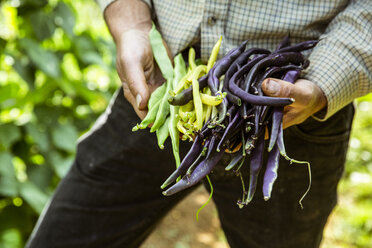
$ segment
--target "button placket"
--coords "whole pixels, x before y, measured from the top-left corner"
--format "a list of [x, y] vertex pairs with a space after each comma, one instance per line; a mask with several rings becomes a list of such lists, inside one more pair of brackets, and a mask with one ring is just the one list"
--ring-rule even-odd
[[[224, 36], [224, 23], [226, 19], [227, 11], [229, 8], [229, 0], [206, 0], [204, 10], [203, 20], [201, 24], [201, 45], [202, 59], [204, 62], [208, 60], [211, 51], [213, 47], [222, 34]], [[220, 55], [225, 53], [226, 40], [225, 39], [226, 37], [223, 37], [223, 41], [220, 50]]]
[[208, 25], [212, 26], [216, 24], [217, 20], [218, 19], [214, 16], [209, 16], [207, 20]]

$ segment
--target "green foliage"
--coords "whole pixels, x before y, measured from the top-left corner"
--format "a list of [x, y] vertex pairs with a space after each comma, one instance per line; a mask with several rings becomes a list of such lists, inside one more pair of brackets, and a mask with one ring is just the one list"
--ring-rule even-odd
[[0, 3], [0, 160], [0, 247], [23, 247], [41, 211], [61, 178], [66, 174], [74, 159], [77, 138], [86, 131], [106, 106], [113, 92], [119, 85], [115, 69], [113, 65], [115, 49], [103, 20], [101, 12], [94, 1], [74, 0], [35, 1], [31, 0], [12, 1], [8, 0]]

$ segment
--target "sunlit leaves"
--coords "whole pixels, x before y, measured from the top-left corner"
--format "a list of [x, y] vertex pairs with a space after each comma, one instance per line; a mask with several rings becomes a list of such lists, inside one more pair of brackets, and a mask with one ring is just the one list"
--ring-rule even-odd
[[76, 141], [78, 137], [78, 133], [75, 127], [68, 123], [67, 124], [55, 126], [52, 130], [52, 139], [55, 146], [60, 149], [71, 152], [75, 151]]
[[98, 6], [93, 1], [77, 0], [6, 0], [0, 2], [0, 149], [0, 247], [22, 247], [42, 209], [59, 181], [67, 172], [73, 163], [75, 156], [77, 138], [90, 127], [97, 117], [105, 108], [111, 95], [119, 85], [111, 82], [118, 79], [114, 65], [115, 50]]
[[0, 144], [6, 148], [10, 148], [10, 147], [13, 143], [21, 138], [21, 133], [18, 127], [13, 124], [3, 124], [5, 125], [0, 125]]
[[15, 172], [12, 161], [12, 156], [10, 153], [6, 152], [0, 152], [0, 195], [7, 196], [16, 196], [18, 192], [18, 183], [16, 179]]
[[75, 17], [72, 11], [65, 3], [61, 2], [59, 2], [55, 9], [54, 16], [54, 20], [56, 25], [62, 27], [65, 31], [70, 37], [71, 39], [74, 35], [73, 31], [75, 23]]
[[33, 63], [41, 70], [48, 75], [54, 78], [59, 78], [61, 74], [60, 67], [60, 62], [57, 56], [52, 51], [48, 51], [42, 48], [37, 42], [33, 40], [28, 38], [25, 38], [20, 40], [20, 45], [24, 50], [27, 54]]
[[33, 30], [38, 40], [41, 41], [50, 37], [53, 35], [55, 28], [53, 17], [52, 17], [41, 10], [34, 12], [30, 15], [30, 19]]
[[39, 214], [40, 214], [48, 199], [48, 195], [47, 195], [43, 192], [33, 183], [29, 181], [28, 181], [21, 184], [20, 185], [20, 196], [27, 201], [28, 204]]

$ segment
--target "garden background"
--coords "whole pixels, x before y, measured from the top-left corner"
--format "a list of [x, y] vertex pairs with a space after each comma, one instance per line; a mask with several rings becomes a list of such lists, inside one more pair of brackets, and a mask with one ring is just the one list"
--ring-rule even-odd
[[[120, 84], [115, 69], [115, 47], [103, 20], [101, 11], [94, 1], [80, 0], [1, 0], [0, 5], [0, 248], [19, 248], [23, 247], [43, 207], [53, 192], [60, 179], [65, 175], [74, 158], [76, 141], [80, 135], [87, 131], [94, 121], [105, 108], [113, 92]], [[327, 225], [322, 248], [344, 247], [351, 248], [372, 248], [372, 94], [356, 100], [357, 112], [353, 128], [345, 174], [339, 187], [339, 202]], [[148, 248], [169, 247], [183, 248], [194, 247], [228, 247], [221, 230], [213, 204], [209, 204], [201, 213], [199, 223], [195, 219], [195, 213], [208, 197], [204, 189], [199, 188], [176, 208], [168, 216], [142, 247]]]

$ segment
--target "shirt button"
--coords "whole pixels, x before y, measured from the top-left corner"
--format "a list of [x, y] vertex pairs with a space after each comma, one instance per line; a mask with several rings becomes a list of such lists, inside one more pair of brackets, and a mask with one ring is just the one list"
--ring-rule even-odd
[[215, 16], [212, 16], [208, 17], [207, 21], [208, 25], [213, 26], [216, 22], [217, 20]]

